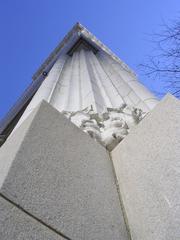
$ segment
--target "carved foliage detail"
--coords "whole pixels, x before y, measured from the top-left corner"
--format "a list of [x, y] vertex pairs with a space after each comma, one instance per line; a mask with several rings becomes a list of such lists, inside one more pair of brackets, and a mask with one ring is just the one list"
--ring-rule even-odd
[[110, 151], [121, 141], [123, 140], [125, 136], [129, 133], [130, 129], [139, 123], [146, 114], [140, 109], [129, 106], [123, 103], [120, 107], [116, 108], [106, 108], [104, 112], [100, 114], [95, 112], [92, 106], [86, 108], [80, 111], [75, 112], [71, 112], [63, 111], [63, 114], [69, 119], [76, 125], [105, 147]]

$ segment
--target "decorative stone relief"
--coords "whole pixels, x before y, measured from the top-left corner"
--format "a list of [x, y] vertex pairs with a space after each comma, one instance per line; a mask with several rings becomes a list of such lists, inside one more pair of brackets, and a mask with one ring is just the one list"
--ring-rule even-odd
[[147, 114], [140, 109], [129, 106], [127, 104], [123, 104], [117, 108], [106, 108], [103, 113], [96, 113], [94, 110], [92, 105], [80, 111], [74, 112], [63, 111], [62, 113], [76, 125], [91, 136], [94, 139], [105, 147], [110, 151], [121, 141], [123, 140], [125, 136], [129, 133], [130, 129], [139, 123], [143, 118]]

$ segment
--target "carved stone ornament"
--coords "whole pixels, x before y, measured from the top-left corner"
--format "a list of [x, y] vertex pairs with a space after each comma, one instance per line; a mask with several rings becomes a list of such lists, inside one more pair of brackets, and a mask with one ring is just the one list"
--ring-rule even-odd
[[93, 106], [88, 107], [80, 111], [75, 112], [63, 111], [62, 113], [76, 125], [98, 142], [105, 147], [110, 151], [115, 148], [118, 143], [123, 140], [125, 136], [129, 133], [130, 129], [139, 123], [143, 118], [147, 114], [140, 109], [129, 106], [127, 104], [123, 104], [118, 108], [107, 108], [101, 113], [97, 113], [93, 110]]

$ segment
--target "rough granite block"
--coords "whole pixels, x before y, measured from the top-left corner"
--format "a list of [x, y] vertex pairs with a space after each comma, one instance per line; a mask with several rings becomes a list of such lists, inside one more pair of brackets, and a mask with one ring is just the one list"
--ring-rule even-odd
[[22, 211], [1, 197], [0, 198], [0, 240], [61, 240], [65, 239], [45, 226], [38, 222], [34, 219], [26, 214]]
[[[29, 212], [65, 235], [74, 240], [90, 240], [94, 239], [99, 240], [115, 240], [119, 239], [126, 240], [128, 237], [119, 201], [113, 173], [112, 163], [106, 150], [68, 120], [50, 105], [43, 101], [34, 114], [29, 116], [1, 148], [0, 153], [0, 162], [3, 162], [2, 166], [6, 165], [6, 161], [9, 165], [3, 168], [7, 171], [2, 180], [2, 185], [0, 191], [8, 198]], [[10, 154], [12, 147], [14, 153]], [[18, 138], [23, 135], [23, 139]]]
[[133, 240], [179, 240], [180, 238], [180, 102], [171, 95], [167, 95], [141, 122], [112, 152], [112, 158], [119, 185], [121, 196], [126, 213], [131, 234]]

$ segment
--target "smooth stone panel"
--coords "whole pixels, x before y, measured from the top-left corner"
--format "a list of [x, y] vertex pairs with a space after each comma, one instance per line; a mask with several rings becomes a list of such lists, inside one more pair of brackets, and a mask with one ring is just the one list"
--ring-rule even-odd
[[176, 99], [171, 95], [167, 95], [137, 126], [111, 153], [113, 162], [119, 185], [120, 193], [128, 221], [132, 239], [135, 240], [150, 240], [154, 239], [163, 240], [176, 240], [180, 239], [180, 101]]
[[[94, 239], [101, 240], [115, 240], [119, 239], [126, 240], [128, 237], [121, 210], [113, 172], [112, 163], [106, 150], [78, 128], [67, 119], [49, 104], [43, 101], [37, 111], [30, 126], [27, 131], [22, 142], [17, 151], [8, 173], [0, 191], [8, 198], [46, 223], [70, 238], [74, 240], [90, 240]], [[14, 132], [12, 146], [16, 146], [16, 142], [19, 141], [16, 137], [28, 119]], [[7, 159], [9, 156], [8, 151], [11, 151], [11, 146], [5, 143], [3, 147], [7, 146]], [[0, 153], [0, 161], [4, 161], [5, 155], [1, 159], [1, 151]]]
[[7, 201], [1, 197], [0, 198], [0, 240], [63, 240], [64, 238], [59, 235], [40, 223]]
[[50, 99], [52, 94], [54, 91], [55, 86], [60, 76], [65, 62], [67, 58], [67, 56], [66, 55], [62, 55], [56, 62], [53, 66], [48, 75], [39, 88], [33, 97], [23, 114], [17, 124], [15, 128], [16, 130], [20, 125], [38, 105], [42, 100], [46, 100], [48, 103]]

